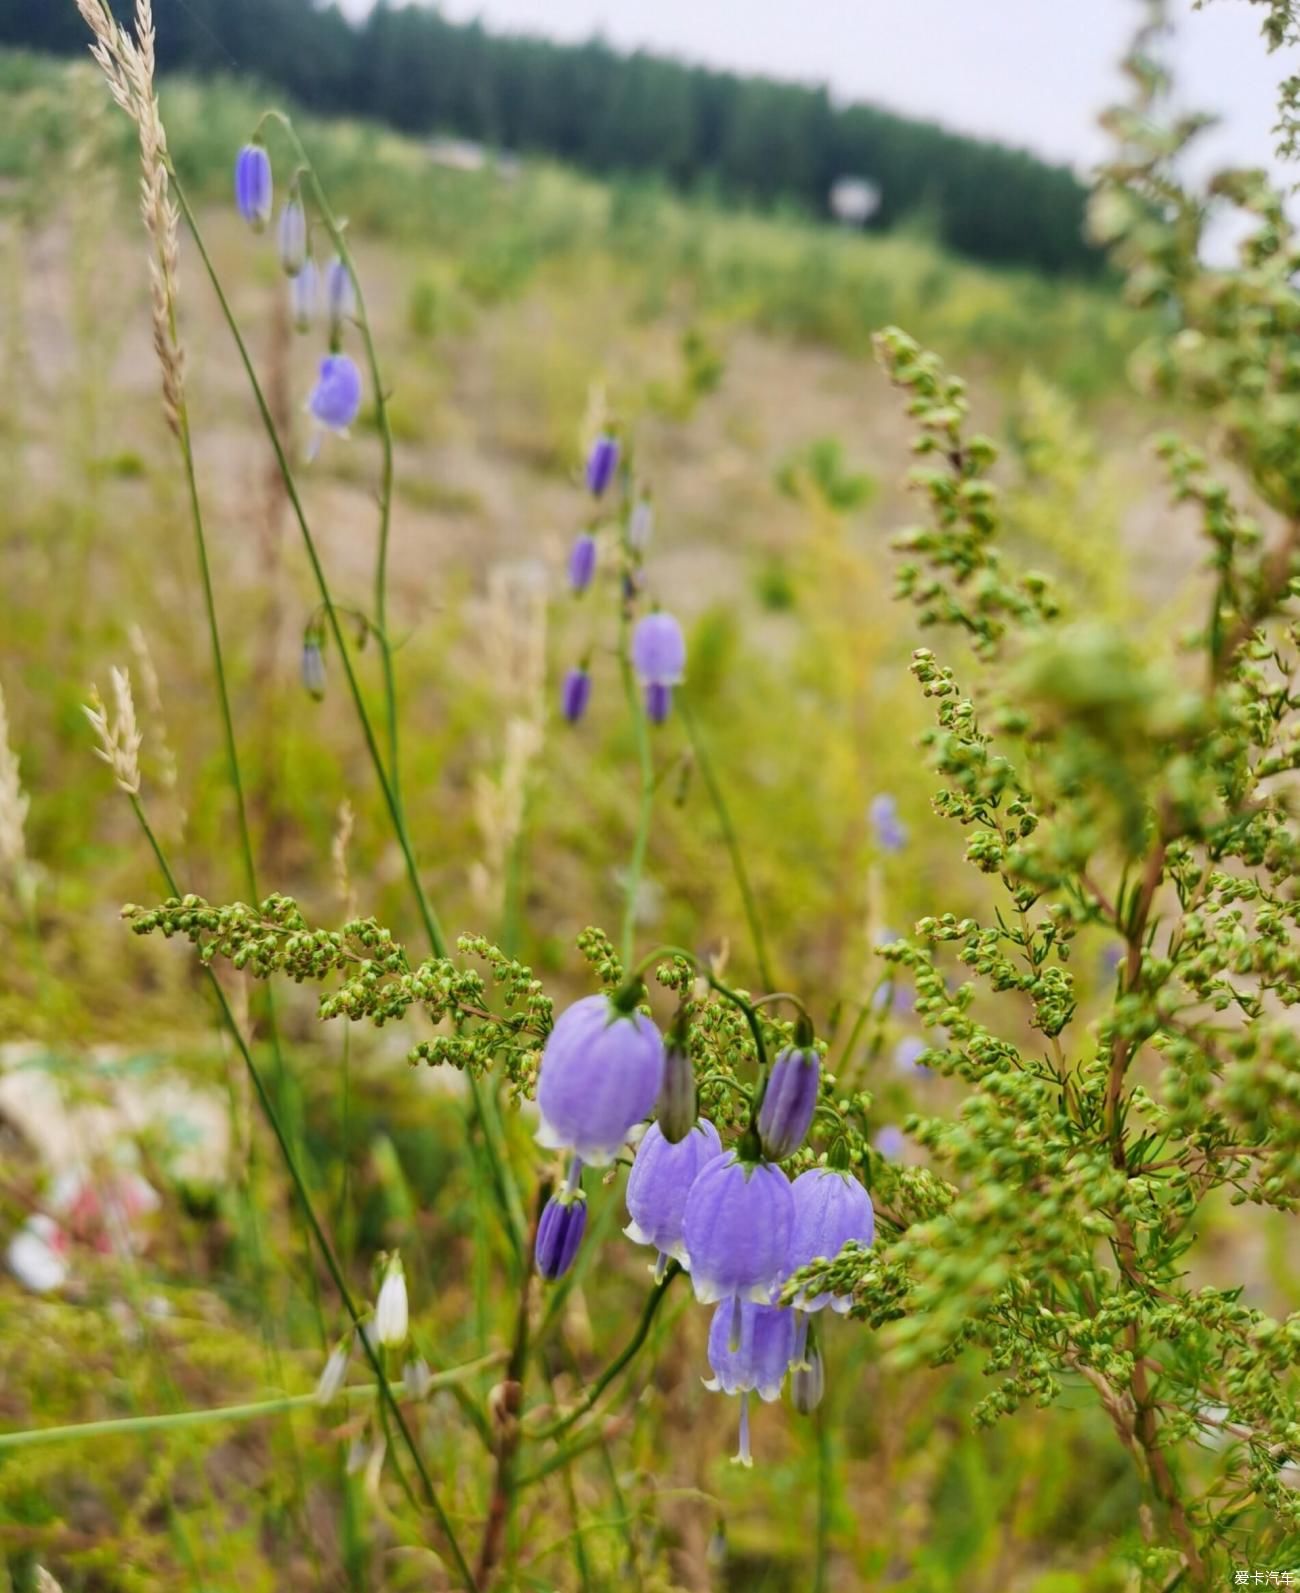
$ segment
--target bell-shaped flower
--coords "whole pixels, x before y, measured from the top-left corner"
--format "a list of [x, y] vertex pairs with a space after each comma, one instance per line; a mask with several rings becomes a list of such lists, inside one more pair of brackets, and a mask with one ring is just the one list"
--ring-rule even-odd
[[357, 307], [355, 287], [351, 273], [342, 258], [336, 256], [325, 270], [325, 293], [332, 343], [337, 343], [342, 333], [344, 322], [355, 319]]
[[281, 211], [278, 227], [278, 247], [281, 266], [286, 275], [292, 278], [300, 275], [307, 261], [308, 243], [306, 215], [300, 199], [294, 193]]
[[765, 1402], [778, 1399], [794, 1350], [794, 1312], [765, 1304], [725, 1301], [717, 1306], [709, 1329], [708, 1356], [713, 1377], [704, 1385], [711, 1390], [740, 1395], [739, 1447], [734, 1461], [747, 1467], [752, 1466], [749, 1423], [749, 1394], [756, 1391]]
[[403, 1266], [399, 1255], [395, 1253], [388, 1259], [375, 1310], [374, 1324], [377, 1342], [384, 1347], [401, 1347], [408, 1335], [408, 1299]]
[[309, 634], [303, 641], [300, 671], [303, 687], [317, 702], [324, 699], [326, 692], [327, 678], [323, 650], [319, 636]]
[[655, 725], [664, 722], [671, 708], [673, 687], [684, 679], [686, 658], [685, 641], [679, 622], [670, 614], [657, 611], [642, 617], [634, 631], [632, 641], [632, 659], [635, 672], [643, 690], [647, 716]]
[[597, 540], [592, 534], [584, 532], [576, 538], [571, 551], [568, 566], [570, 585], [574, 593], [582, 593], [589, 587], [594, 576], [597, 562]]
[[650, 497], [642, 496], [637, 501], [632, 510], [628, 520], [627, 537], [629, 545], [635, 552], [642, 554], [647, 550], [653, 536], [654, 524], [654, 511]]
[[685, 1138], [695, 1126], [697, 1115], [697, 1091], [694, 1068], [681, 1037], [670, 1034], [666, 1052], [663, 1081], [656, 1109], [656, 1120], [665, 1140], [674, 1145]]
[[571, 1151], [590, 1165], [608, 1165], [622, 1148], [632, 1127], [650, 1115], [661, 1088], [665, 1052], [659, 1031], [649, 1017], [634, 1010], [623, 1010], [618, 999], [596, 994], [576, 1002], [561, 1015], [544, 1044], [536, 1096], [541, 1119], [536, 1138], [544, 1147]]
[[868, 809], [868, 818], [873, 830], [877, 847], [883, 852], [893, 854], [901, 852], [907, 844], [907, 829], [899, 817], [897, 803], [894, 797], [886, 793], [880, 793], [873, 798]]
[[309, 331], [316, 319], [319, 310], [320, 292], [320, 276], [314, 261], [308, 257], [297, 275], [291, 278], [289, 285], [290, 307], [291, 315], [296, 331], [303, 332]]
[[549, 1281], [555, 1281], [568, 1271], [577, 1255], [586, 1228], [587, 1208], [585, 1195], [579, 1190], [566, 1190], [548, 1200], [538, 1224], [535, 1249], [536, 1267], [541, 1276]]
[[271, 163], [266, 149], [261, 144], [248, 144], [241, 149], [236, 159], [234, 178], [236, 204], [240, 214], [256, 231], [262, 231], [269, 222], [273, 207], [273, 185]]
[[790, 1183], [780, 1168], [770, 1163], [741, 1161], [734, 1152], [710, 1160], [702, 1167], [688, 1193], [683, 1220], [683, 1234], [696, 1298], [706, 1305], [730, 1298], [766, 1303], [786, 1272], [794, 1215]]
[[779, 1052], [772, 1064], [758, 1115], [757, 1126], [764, 1153], [774, 1161], [784, 1160], [801, 1146], [810, 1128], [816, 1107], [820, 1078], [820, 1063], [816, 1050], [810, 1047], [788, 1047]]
[[639, 1144], [627, 1184], [626, 1200], [630, 1221], [623, 1231], [634, 1243], [652, 1246], [664, 1257], [673, 1257], [689, 1269], [689, 1259], [683, 1236], [683, 1224], [687, 1198], [701, 1168], [723, 1152], [716, 1128], [708, 1119], [701, 1119], [685, 1137], [675, 1144], [667, 1140], [658, 1123], [652, 1123]]
[[577, 723], [585, 714], [590, 698], [592, 686], [591, 676], [585, 667], [578, 666], [570, 669], [565, 675], [561, 690], [561, 709], [564, 719], [571, 724]]
[[[874, 1212], [869, 1193], [850, 1171], [829, 1167], [815, 1167], [799, 1175], [792, 1187], [794, 1218], [786, 1269], [788, 1275], [817, 1260], [834, 1260], [847, 1243], [854, 1242], [870, 1246], [874, 1237]], [[818, 1312], [827, 1305], [842, 1314], [851, 1310], [851, 1298], [824, 1292], [808, 1297], [801, 1292], [793, 1302], [801, 1312]]]
[[804, 1357], [792, 1365], [791, 1376], [791, 1400], [796, 1411], [802, 1415], [811, 1415], [820, 1404], [824, 1395], [825, 1382], [824, 1361], [819, 1347], [813, 1342], [808, 1348]]
[[354, 361], [347, 354], [331, 354], [321, 359], [317, 381], [308, 399], [308, 410], [320, 428], [344, 435], [356, 418], [360, 408], [362, 389], [360, 373]]
[[589, 452], [586, 465], [586, 485], [593, 496], [599, 498], [604, 494], [614, 477], [619, 462], [620, 446], [617, 437], [602, 433], [594, 441]]

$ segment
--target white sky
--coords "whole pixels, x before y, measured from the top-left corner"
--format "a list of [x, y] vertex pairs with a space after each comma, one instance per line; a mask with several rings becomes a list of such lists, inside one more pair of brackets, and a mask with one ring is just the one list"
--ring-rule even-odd
[[[478, 17], [492, 29], [536, 32], [563, 39], [583, 39], [598, 31], [619, 48], [644, 47], [723, 67], [828, 83], [838, 97], [865, 100], [1024, 147], [1085, 168], [1106, 149], [1095, 117], [1120, 91], [1116, 64], [1142, 11], [1138, 0], [443, 0], [444, 13], [456, 21]], [[1192, 0], [1173, 0], [1180, 22], [1177, 50], [1183, 99], [1223, 116], [1214, 153], [1231, 161], [1261, 163], [1270, 155], [1275, 83], [1300, 63], [1268, 57], [1259, 38], [1260, 8], [1243, 0], [1217, 0], [1193, 15]], [[365, 12], [372, 0], [340, 0], [352, 15]]]

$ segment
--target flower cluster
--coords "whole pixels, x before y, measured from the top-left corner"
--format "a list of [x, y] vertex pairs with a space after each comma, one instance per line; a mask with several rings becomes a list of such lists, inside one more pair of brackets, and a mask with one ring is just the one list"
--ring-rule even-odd
[[[311, 230], [299, 179], [296, 175], [278, 221], [277, 242], [280, 264], [289, 281], [292, 318], [298, 331], [310, 331], [319, 313], [322, 281], [329, 328], [329, 349], [319, 362], [318, 374], [305, 406], [316, 426], [311, 451], [315, 452], [324, 433], [346, 435], [360, 411], [363, 379], [355, 360], [341, 349], [345, 326], [356, 316], [356, 286], [350, 261], [337, 253], [321, 273], [312, 255]], [[235, 199], [238, 210], [255, 232], [265, 232], [273, 213], [273, 177], [270, 157], [264, 145], [257, 138], [240, 150], [235, 163]], [[303, 671], [308, 690], [315, 696], [324, 677], [316, 662], [304, 655]]]
[[[616, 540], [619, 563], [619, 586], [625, 627], [631, 622], [634, 606], [642, 587], [644, 559], [653, 537], [654, 515], [650, 495], [635, 483], [630, 452], [614, 431], [600, 431], [589, 448], [584, 472], [586, 486], [593, 502], [593, 517], [571, 544], [567, 568], [569, 587], [576, 597], [588, 592], [597, 576], [603, 541]], [[644, 714], [652, 724], [662, 724], [670, 713], [673, 690], [686, 679], [686, 645], [681, 626], [674, 616], [656, 608], [640, 616], [631, 631], [630, 650], [625, 637], [620, 647], [640, 689]], [[589, 657], [566, 672], [561, 683], [560, 702], [563, 719], [577, 724], [589, 707], [592, 685]], [[606, 507], [614, 497], [613, 511]], [[622, 492], [611, 492], [618, 483]]]
[[741, 1434], [738, 1461], [750, 1464], [748, 1398], [777, 1399], [791, 1367], [797, 1377], [796, 1408], [810, 1411], [820, 1398], [824, 1377], [819, 1348], [809, 1341], [809, 1320], [828, 1305], [845, 1312], [850, 1302], [824, 1289], [809, 1293], [796, 1275], [811, 1264], [832, 1262], [847, 1244], [871, 1245], [875, 1223], [870, 1194], [849, 1169], [846, 1140], [837, 1138], [827, 1164], [810, 1165], [792, 1181], [781, 1164], [801, 1152], [817, 1111], [822, 1066], [808, 1024], [801, 1018], [795, 1043], [780, 1050], [755, 1091], [757, 1106], [735, 1144], [727, 1148], [712, 1120], [695, 1116], [696, 1091], [688, 1054], [690, 1040], [685, 1013], [680, 1013], [667, 1044], [639, 1004], [644, 992], [636, 976], [612, 993], [583, 998], [561, 1014], [544, 1047], [538, 1080], [539, 1143], [571, 1154], [565, 1188], [547, 1203], [539, 1221], [535, 1250], [537, 1270], [550, 1281], [562, 1276], [576, 1257], [586, 1224], [581, 1182], [584, 1164], [608, 1165], [639, 1132], [626, 1189], [627, 1238], [656, 1251], [655, 1282], [665, 1280], [671, 1260], [689, 1273], [697, 1301], [715, 1307], [708, 1342], [711, 1389], [741, 1396]]

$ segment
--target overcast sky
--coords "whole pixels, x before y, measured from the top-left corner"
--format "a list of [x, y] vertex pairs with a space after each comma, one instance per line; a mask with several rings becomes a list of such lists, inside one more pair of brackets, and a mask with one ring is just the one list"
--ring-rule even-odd
[[[620, 48], [646, 47], [725, 67], [827, 83], [838, 96], [868, 101], [1013, 143], [1086, 168], [1106, 148], [1095, 116], [1119, 91], [1116, 66], [1141, 10], [1138, 0], [444, 0], [443, 11], [457, 21], [480, 17], [488, 26], [582, 40], [598, 30]], [[1216, 153], [1236, 161], [1263, 161], [1270, 154], [1275, 82], [1299, 64], [1268, 58], [1258, 37], [1261, 7], [1239, 0], [1218, 0], [1194, 14], [1189, 0], [1176, 0], [1184, 98], [1225, 118]], [[367, 10], [372, 0], [341, 0], [353, 15]]]

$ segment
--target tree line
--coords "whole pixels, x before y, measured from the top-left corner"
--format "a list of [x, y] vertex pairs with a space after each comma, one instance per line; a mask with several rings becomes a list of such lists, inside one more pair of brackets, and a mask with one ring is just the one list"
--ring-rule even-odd
[[[886, 229], [920, 213], [945, 245], [974, 259], [1069, 274], [1092, 273], [1100, 262], [1083, 237], [1084, 188], [1071, 171], [1018, 151], [860, 104], [836, 105], [826, 89], [713, 70], [646, 53], [620, 54], [599, 38], [574, 46], [449, 21], [434, 8], [380, 2], [362, 22], [350, 23], [336, 8], [302, 0], [154, 0], [161, 69], [254, 75], [315, 112], [370, 117], [417, 136], [438, 130], [518, 151], [551, 155], [604, 175], [640, 173], [762, 205], [786, 204], [825, 215], [830, 184], [840, 175], [862, 175], [878, 185], [882, 199], [872, 224]], [[67, 54], [85, 50], [85, 29], [72, 0], [0, 0], [0, 43]], [[132, 0], [112, 0], [124, 17]]]

